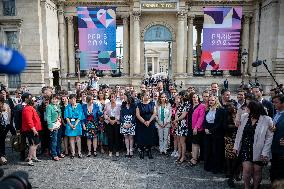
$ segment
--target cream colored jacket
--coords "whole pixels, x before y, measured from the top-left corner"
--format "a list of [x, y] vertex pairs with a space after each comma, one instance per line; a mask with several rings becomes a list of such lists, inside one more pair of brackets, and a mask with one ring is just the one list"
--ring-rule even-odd
[[[253, 161], [261, 161], [260, 156], [266, 156], [270, 158], [271, 156], [271, 146], [273, 138], [273, 132], [269, 131], [269, 127], [273, 125], [273, 123], [272, 119], [268, 116], [260, 116], [255, 130], [253, 148]], [[239, 153], [241, 146], [242, 137], [244, 128], [248, 120], [249, 114], [245, 113], [241, 116], [240, 125], [238, 129], [234, 145], [234, 149]]]
[[171, 123], [170, 125], [172, 113], [171, 112], [171, 108], [170, 104], [167, 104], [164, 109], [164, 113], [165, 117], [164, 119], [164, 123], [162, 123], [161, 118], [161, 106], [158, 106], [157, 104], [156, 109], [157, 114], [156, 119], [156, 126], [158, 129], [159, 125], [159, 124], [163, 124], [168, 123], [164, 126], [167, 127], [171, 127]]

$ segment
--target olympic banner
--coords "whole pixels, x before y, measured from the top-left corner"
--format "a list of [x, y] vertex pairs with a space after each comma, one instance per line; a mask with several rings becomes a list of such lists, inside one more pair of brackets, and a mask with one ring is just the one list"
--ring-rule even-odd
[[203, 40], [200, 68], [202, 70], [236, 70], [238, 61], [238, 54], [240, 42], [241, 21], [242, 17], [242, 7], [221, 7], [223, 8], [215, 7], [205, 7], [204, 10]]
[[99, 70], [117, 70], [116, 61], [116, 7], [77, 7], [78, 21], [79, 38], [80, 58], [80, 70], [88, 70], [92, 68]]

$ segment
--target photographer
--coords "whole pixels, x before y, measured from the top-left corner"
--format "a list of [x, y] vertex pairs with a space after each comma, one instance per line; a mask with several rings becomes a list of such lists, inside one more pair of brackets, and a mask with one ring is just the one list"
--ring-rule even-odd
[[96, 72], [96, 71], [94, 68], [89, 74], [89, 86], [93, 86], [91, 87], [94, 88], [98, 90], [99, 84], [98, 86], [99, 77], [97, 77]]

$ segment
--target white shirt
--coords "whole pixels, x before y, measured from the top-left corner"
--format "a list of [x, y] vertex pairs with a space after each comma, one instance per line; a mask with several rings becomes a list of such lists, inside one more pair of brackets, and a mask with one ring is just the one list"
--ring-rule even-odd
[[216, 110], [209, 110], [209, 111], [206, 116], [206, 121], [209, 123], [214, 123], [216, 112]]
[[279, 110], [274, 117], [273, 122], [274, 124], [278, 124], [277, 123], [282, 114], [284, 114], [284, 110], [283, 109], [280, 113]]

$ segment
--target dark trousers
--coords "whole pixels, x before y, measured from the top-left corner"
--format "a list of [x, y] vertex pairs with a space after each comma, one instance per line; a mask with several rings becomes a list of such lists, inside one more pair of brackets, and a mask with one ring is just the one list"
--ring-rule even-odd
[[206, 171], [210, 171], [214, 173], [220, 173], [223, 171], [224, 155], [224, 137], [219, 136], [215, 136], [211, 134], [209, 135], [205, 135], [204, 140], [204, 168]]
[[20, 152], [20, 160], [25, 161], [26, 155], [27, 145], [26, 141], [26, 137], [25, 133], [21, 133], [21, 146], [24, 146], [23, 150]]
[[51, 133], [50, 131], [50, 149], [51, 155], [53, 158], [57, 156], [60, 156], [61, 154], [61, 134], [62, 136], [61, 131], [62, 131], [61, 128], [60, 129], [52, 131]]
[[46, 149], [50, 150], [50, 136], [49, 132], [51, 132], [47, 129], [45, 128], [40, 132], [41, 146], [41, 152], [42, 154], [46, 152], [45, 151]]
[[108, 140], [108, 144], [109, 150], [113, 152], [118, 152], [119, 150], [121, 136], [120, 138], [120, 128], [118, 124], [110, 125], [112, 124], [107, 124], [106, 128], [106, 132]]
[[7, 135], [9, 131], [10, 131], [12, 135], [16, 135], [16, 130], [14, 126], [12, 125], [14, 124], [8, 124], [5, 129], [5, 134]]
[[278, 154], [273, 153], [272, 156], [271, 163], [270, 174], [270, 178], [271, 182], [275, 182], [273, 181], [278, 180], [284, 179], [284, 158], [283, 156], [279, 156]]
[[5, 142], [6, 136], [4, 128], [1, 126], [0, 127], [0, 157], [5, 156]]

